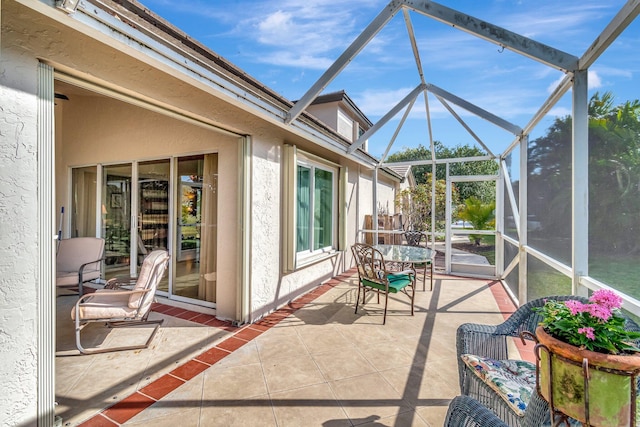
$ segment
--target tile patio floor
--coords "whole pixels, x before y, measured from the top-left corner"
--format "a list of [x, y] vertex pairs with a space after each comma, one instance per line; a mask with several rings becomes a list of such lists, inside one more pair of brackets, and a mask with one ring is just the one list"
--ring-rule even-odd
[[[455, 330], [463, 322], [499, 323], [515, 308], [499, 282], [437, 275], [433, 291], [416, 291], [415, 316], [410, 316], [406, 296], [397, 294], [390, 299], [386, 325], [382, 325], [382, 306], [375, 303], [375, 297], [355, 315], [356, 277], [353, 271], [333, 279], [255, 324], [236, 328], [211, 316], [161, 304], [155, 304], [151, 317], [166, 320], [148, 349], [84, 356], [75, 351], [73, 326], [68, 313], [77, 297], [58, 297], [56, 377], [57, 414], [62, 418], [62, 426], [278, 426], [432, 426], [442, 426], [449, 400], [460, 393], [455, 357]], [[111, 344], [123, 337], [145, 341], [145, 330], [108, 330], [97, 324], [87, 327], [88, 344]]]

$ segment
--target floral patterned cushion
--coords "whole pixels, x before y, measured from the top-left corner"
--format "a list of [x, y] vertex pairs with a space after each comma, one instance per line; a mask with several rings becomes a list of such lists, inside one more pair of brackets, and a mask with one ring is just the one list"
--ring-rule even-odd
[[519, 416], [523, 416], [536, 384], [536, 371], [535, 364], [527, 361], [519, 360], [495, 360], [490, 358], [482, 357], [470, 354], [463, 354], [461, 357], [465, 364], [485, 383], [504, 399], [511, 409]]

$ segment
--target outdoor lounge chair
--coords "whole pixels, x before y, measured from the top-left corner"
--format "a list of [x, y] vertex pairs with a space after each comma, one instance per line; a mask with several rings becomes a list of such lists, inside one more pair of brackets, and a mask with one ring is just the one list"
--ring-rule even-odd
[[[408, 245], [413, 246], [421, 246], [422, 241], [424, 240], [426, 246], [428, 239], [426, 233], [419, 231], [405, 231], [404, 235]], [[433, 290], [433, 275], [434, 261], [432, 258], [430, 262], [424, 263], [414, 263], [413, 267], [415, 271], [421, 270], [423, 274], [423, 291], [425, 291], [427, 269], [430, 268], [430, 290]]]
[[83, 295], [83, 284], [89, 281], [95, 280], [101, 278], [101, 263], [103, 259], [105, 242], [103, 238], [87, 237], [76, 237], [78, 238], [63, 239], [59, 241], [56, 257], [56, 286], [62, 288], [78, 288], [78, 294]]
[[387, 270], [383, 256], [381, 252], [369, 245], [363, 244], [353, 244], [352, 251], [358, 270], [358, 291], [356, 301], [355, 313], [357, 313], [361, 291], [363, 297], [362, 304], [364, 305], [366, 301], [366, 294], [368, 290], [372, 290], [376, 292], [378, 297], [378, 304], [380, 301], [380, 292], [385, 295], [384, 307], [383, 324], [385, 324], [387, 311], [389, 293], [397, 293], [402, 292], [410, 298], [411, 304], [411, 315], [414, 315], [415, 274], [414, 270], [409, 270], [397, 272]]
[[[527, 331], [533, 333], [542, 319], [541, 314], [531, 311], [535, 307], [542, 307], [547, 300], [565, 301], [570, 299], [588, 302], [586, 298], [574, 295], [550, 296], [530, 301], [519, 308], [504, 322], [498, 325], [487, 325], [467, 323], [459, 326], [456, 338], [460, 387], [462, 394], [472, 397], [491, 410], [510, 426], [537, 427], [549, 422], [549, 406], [536, 391], [535, 363], [509, 358], [508, 348], [515, 343], [509, 343], [511, 338], [521, 339], [521, 332]], [[637, 332], [640, 328], [632, 319], [626, 318], [626, 328]], [[529, 341], [531, 346], [535, 345], [531, 337], [523, 336]]]
[[[118, 281], [111, 280], [107, 283], [106, 288], [98, 290], [94, 293], [81, 296], [72, 309], [71, 316], [75, 323], [76, 345], [79, 351], [84, 354], [89, 354], [125, 350], [147, 348], [164, 319], [150, 321], [148, 318], [157, 287], [164, 274], [169, 258], [167, 250], [157, 250], [152, 252], [145, 258], [136, 282], [132, 289], [128, 289], [116, 286], [109, 288]], [[150, 324], [156, 324], [146, 343], [142, 345], [92, 349], [85, 349], [81, 343], [81, 332], [84, 327], [91, 322], [105, 322], [110, 327], [120, 327]]]

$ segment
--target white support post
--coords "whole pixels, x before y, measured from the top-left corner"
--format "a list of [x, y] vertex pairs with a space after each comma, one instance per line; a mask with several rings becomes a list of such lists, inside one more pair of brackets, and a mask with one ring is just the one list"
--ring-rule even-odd
[[528, 237], [527, 225], [528, 211], [527, 205], [528, 183], [528, 175], [527, 171], [528, 157], [528, 135], [522, 135], [520, 143], [519, 200], [519, 227], [520, 231], [519, 238], [519, 271], [518, 302], [521, 305], [527, 302], [528, 288], [527, 275], [528, 271], [527, 254], [525, 248], [528, 243], [527, 237]]
[[54, 232], [55, 188], [55, 161], [54, 86], [53, 67], [39, 62], [38, 67], [38, 121], [37, 138], [38, 180], [38, 213], [39, 229], [37, 238], [38, 256], [38, 300], [35, 306], [39, 308], [38, 319], [37, 356], [37, 426], [54, 426], [55, 410], [55, 352], [56, 330], [56, 289], [52, 285], [55, 281], [55, 240], [57, 236]]
[[373, 176], [372, 185], [373, 195], [372, 200], [373, 204], [372, 225], [374, 232], [373, 239], [373, 244], [376, 245], [378, 244], [378, 213], [377, 202], [378, 196], [377, 198], [378, 182], [378, 166], [373, 171]]
[[496, 227], [495, 250], [495, 256], [496, 276], [500, 279], [504, 270], [504, 242], [502, 238], [504, 231], [504, 199], [505, 175], [501, 167], [499, 167], [498, 174], [498, 178], [496, 181], [496, 205], [495, 209]]
[[240, 139], [238, 146], [238, 189], [239, 193], [237, 209], [241, 218], [238, 224], [237, 236], [239, 243], [236, 256], [239, 265], [236, 278], [241, 285], [237, 287], [235, 320], [238, 324], [242, 324], [253, 321], [251, 312], [252, 290], [252, 282], [251, 267], [252, 263], [251, 252], [252, 220], [251, 212], [252, 200], [252, 182], [251, 178], [253, 143], [251, 137], [245, 136]]
[[452, 206], [451, 208], [452, 201], [451, 190], [450, 165], [449, 163], [446, 163], [446, 209], [445, 216], [446, 220], [445, 231], [445, 270], [446, 274], [451, 274], [451, 262], [452, 258], [451, 253], [451, 224]]
[[572, 294], [587, 296], [587, 289], [580, 286], [579, 281], [580, 276], [588, 276], [589, 253], [588, 248], [588, 176], [588, 91], [588, 69], [574, 72], [572, 97], [573, 95], [572, 146], [572, 271]]
[[[432, 195], [431, 204], [431, 227], [430, 231], [431, 235], [431, 245], [432, 243], [431, 249], [435, 252], [435, 235], [436, 229], [435, 225], [436, 219], [436, 175], [437, 167], [435, 162], [432, 162], [432, 180], [431, 191]], [[431, 143], [432, 148], [434, 143]]]

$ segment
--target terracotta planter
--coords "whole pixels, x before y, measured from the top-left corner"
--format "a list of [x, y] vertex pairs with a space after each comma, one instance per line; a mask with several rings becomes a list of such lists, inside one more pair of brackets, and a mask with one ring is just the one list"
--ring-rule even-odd
[[[542, 327], [538, 327], [535, 334], [540, 344], [537, 348], [538, 382], [538, 390], [542, 397], [550, 403], [552, 409], [589, 425], [599, 427], [636, 426], [635, 415], [636, 411], [635, 392], [637, 377], [640, 372], [640, 355], [613, 355], [583, 350], [559, 340], [546, 333]], [[585, 381], [586, 373], [590, 378]]]

